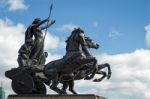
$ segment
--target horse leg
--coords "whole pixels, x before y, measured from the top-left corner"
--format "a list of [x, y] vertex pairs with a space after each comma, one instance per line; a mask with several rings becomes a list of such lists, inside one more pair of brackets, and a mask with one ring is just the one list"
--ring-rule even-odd
[[98, 68], [97, 67], [97, 61], [95, 58], [91, 59], [92, 63], [93, 62], [94, 69], [91, 75], [89, 77], [88, 75], [83, 79], [88, 80], [89, 80], [93, 78], [94, 77], [96, 73]]
[[107, 63], [103, 64], [98, 65], [98, 70], [100, 70], [106, 67], [107, 67], [108, 71], [107, 79], [109, 79], [111, 76], [111, 69], [109, 64]]
[[95, 82], [99, 82], [103, 80], [107, 75], [106, 72], [102, 71], [97, 71], [96, 74], [102, 74], [103, 76], [102, 77], [98, 79], [94, 79], [93, 81]]
[[70, 90], [73, 94], [77, 94], [74, 89], [74, 80], [70, 80], [72, 81], [69, 81], [69, 92]]
[[52, 86], [51, 84], [50, 88], [59, 94], [68, 94], [64, 91], [59, 89], [57, 86], [59, 82], [59, 80], [57, 76], [53, 81], [52, 79]]
[[65, 81], [63, 81], [63, 85], [62, 90], [66, 92], [67, 89], [69, 85], [69, 83]]

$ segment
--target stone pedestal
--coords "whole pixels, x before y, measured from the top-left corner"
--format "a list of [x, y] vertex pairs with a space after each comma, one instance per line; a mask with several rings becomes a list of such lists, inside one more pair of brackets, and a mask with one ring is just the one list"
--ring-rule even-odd
[[78, 95], [10, 95], [9, 94], [8, 99], [106, 99], [106, 98], [92, 94], [80, 94]]

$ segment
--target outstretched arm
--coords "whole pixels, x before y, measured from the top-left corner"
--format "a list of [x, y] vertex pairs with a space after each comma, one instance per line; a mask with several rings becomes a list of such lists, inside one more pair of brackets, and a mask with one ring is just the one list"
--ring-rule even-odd
[[49, 27], [55, 23], [57, 21], [54, 20], [52, 21], [47, 25], [42, 27], [41, 26], [41, 30], [43, 30]]
[[44, 20], [39, 23], [34, 25], [35, 29], [36, 28], [48, 21], [50, 20], [46, 19]]

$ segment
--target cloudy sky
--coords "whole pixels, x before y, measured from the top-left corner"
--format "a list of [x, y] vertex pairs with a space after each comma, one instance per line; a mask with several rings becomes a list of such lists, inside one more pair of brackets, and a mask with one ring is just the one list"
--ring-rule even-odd
[[[149, 51], [150, 45], [150, 0], [92, 0], [90, 1], [84, 0], [33, 0], [0, 0], [0, 60], [0, 81], [2, 81], [6, 94], [14, 94], [10, 86], [11, 85], [11, 81], [3, 76], [5, 71], [17, 66], [17, 61], [16, 61], [18, 53], [17, 52], [19, 48], [24, 42], [24, 33], [26, 29], [32, 22], [34, 18], [39, 17], [43, 19], [48, 17], [49, 9], [50, 4], [53, 3], [54, 5], [52, 13], [52, 19], [56, 19], [56, 23], [48, 29], [48, 33], [46, 37], [45, 46], [45, 51], [48, 51], [49, 55], [47, 62], [52, 60], [61, 58], [65, 53], [65, 39], [69, 36], [72, 29], [76, 27], [80, 27], [85, 30], [85, 34], [93, 39], [102, 46], [97, 50], [91, 50], [94, 56], [96, 56], [100, 64], [101, 63], [110, 63], [112, 70], [112, 76], [110, 80], [105, 79], [105, 80], [99, 83], [95, 83], [91, 81], [80, 80], [75, 82], [75, 88], [78, 93], [87, 94], [93, 93], [102, 96], [106, 97], [109, 99], [150, 99], [150, 75], [149, 77], [150, 69], [150, 49]], [[47, 88], [48, 94], [55, 93]]]

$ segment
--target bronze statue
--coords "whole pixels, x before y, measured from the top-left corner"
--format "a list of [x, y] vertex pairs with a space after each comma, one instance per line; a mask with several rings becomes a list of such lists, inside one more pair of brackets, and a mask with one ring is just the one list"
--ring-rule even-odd
[[[66, 46], [66, 53], [61, 59], [55, 60], [52, 61], [46, 64], [45, 63], [47, 55], [48, 57], [48, 53], [44, 51], [44, 42], [46, 34], [47, 28], [51, 26], [51, 25], [55, 23], [55, 21], [51, 21], [50, 18], [52, 8], [51, 4], [50, 10], [49, 17], [43, 20], [39, 18], [35, 18], [31, 25], [28, 27], [25, 33], [25, 41], [23, 45], [21, 47], [18, 52], [19, 53], [17, 61], [19, 66], [16, 68], [12, 68], [12, 69], [5, 72], [5, 76], [12, 80], [12, 88], [16, 94], [46, 94], [46, 88], [44, 84], [48, 85], [51, 89], [59, 94], [67, 94], [66, 90], [69, 85], [69, 89], [73, 94], [77, 94], [74, 90], [74, 80], [78, 80], [83, 79], [88, 80], [92, 79], [95, 75], [96, 74], [102, 74], [103, 76], [99, 78], [96, 78], [92, 81], [96, 82], [99, 82], [105, 78], [106, 77], [109, 79], [111, 76], [111, 71], [110, 66], [108, 63], [104, 64], [97, 64], [97, 59], [90, 53], [89, 49], [92, 48], [98, 49], [99, 48], [99, 44], [95, 43], [93, 40], [86, 36], [85, 35], [84, 31], [80, 28], [74, 29], [71, 33], [71, 34], [66, 41], [67, 45]], [[56, 86], [60, 83], [63, 83], [63, 88], [61, 89]], [[101, 70], [101, 69], [106, 68], [105, 67], [109, 68], [107, 73]], [[46, 26], [42, 26], [42, 25], [47, 22]], [[45, 34], [41, 31], [45, 29]]]
[[[87, 79], [88, 75], [93, 73], [94, 72], [91, 72], [96, 68], [96, 71], [95, 71], [92, 77], [94, 77], [95, 74], [102, 74], [103, 76], [97, 79], [92, 80], [95, 82], [99, 82], [102, 81], [107, 75], [107, 79], [109, 79], [111, 76], [111, 72], [110, 65], [108, 63], [102, 64], [98, 64], [97, 67], [98, 68], [94, 67], [93, 67], [91, 63], [88, 64], [86, 64], [81, 68], [71, 74], [63, 76], [61, 80], [61, 82], [63, 85], [62, 90], [66, 91], [66, 90], [69, 86], [69, 92], [70, 90], [73, 94], [77, 94], [75, 90], [74, 89], [74, 80], [80, 80], [84, 78], [86, 81]], [[85, 37], [85, 41], [87, 42], [87, 47], [89, 48], [93, 48], [98, 49], [99, 47], [100, 46], [96, 43], [92, 41], [93, 40], [88, 37]], [[107, 74], [105, 71], [101, 71], [101, 69], [106, 68], [107, 66], [108, 72]], [[91, 54], [90, 56], [92, 56]]]
[[[36, 18], [32, 23], [27, 29], [25, 33], [25, 42], [27, 42], [27, 40], [32, 40], [30, 41], [34, 42], [33, 47], [32, 45], [31, 52], [29, 58], [32, 60], [38, 60], [36, 61], [39, 62], [41, 58], [43, 53], [45, 52], [43, 52], [44, 44], [44, 38], [42, 30], [46, 29], [54, 23], [54, 21], [53, 21], [47, 25], [42, 27], [40, 27], [41, 25], [50, 20], [47, 19], [43, 20], [39, 19], [41, 18]], [[33, 38], [34, 35], [34, 40]], [[40, 63], [38, 63], [36, 63], [38, 64]]]
[[[94, 81], [98, 82], [102, 80], [105, 76], [106, 78], [106, 73], [100, 70], [105, 67], [108, 67], [108, 72], [109, 70], [107, 77], [109, 78], [111, 74], [109, 64], [101, 65], [97, 65], [96, 62], [97, 62], [96, 58], [91, 55], [89, 51], [89, 48], [94, 48], [98, 49], [99, 45], [95, 43], [94, 44], [92, 40], [88, 38], [83, 35], [84, 32], [80, 28], [73, 30], [71, 36], [67, 39], [66, 54], [62, 59], [55, 60], [48, 63], [49, 64], [44, 65], [41, 63], [46, 63], [37, 61], [42, 64], [36, 65], [34, 64], [29, 64], [26, 66], [21, 66], [17, 68], [14, 68], [10, 70], [5, 72], [6, 77], [12, 79], [12, 87], [14, 91], [18, 94], [46, 94], [46, 89], [44, 85], [44, 82], [46, 85], [50, 85], [50, 88], [59, 94], [67, 94], [66, 92], [66, 88], [67, 88], [69, 84], [71, 91], [75, 94], [77, 93], [73, 90], [74, 84], [74, 80], [81, 79], [87, 79], [87, 77], [92, 78], [94, 77], [95, 73], [98, 74], [103, 74], [103, 77], [98, 79], [94, 79]], [[64, 83], [63, 89], [60, 89], [56, 86], [60, 83]], [[47, 55], [47, 52], [43, 54], [44, 60]], [[67, 80], [66, 77], [70, 77]], [[32, 49], [31, 52], [28, 53], [32, 53]], [[31, 46], [27, 47], [28, 48]]]
[[21, 47], [18, 52], [19, 53], [17, 61], [18, 61], [18, 65], [22, 67], [25, 66], [29, 65], [28, 64], [29, 58], [29, 56], [31, 52], [32, 41], [30, 40], [26, 40], [26, 41]]
[[[78, 29], [73, 30], [71, 35], [68, 39], [67, 42], [68, 42], [66, 48], [67, 52], [65, 56], [61, 59], [50, 62], [49, 63], [45, 65], [44, 72], [44, 73], [49, 80], [52, 80], [52, 85], [51, 83], [50, 88], [60, 94], [67, 94], [65, 93], [57, 87], [58, 83], [60, 82], [60, 78], [64, 75], [67, 75], [72, 73], [76, 70], [81, 68], [86, 64], [91, 63], [93, 67], [97, 67], [96, 66], [96, 64], [97, 60], [93, 57], [84, 55], [83, 50], [85, 50], [88, 55], [89, 53], [88, 48], [86, 47], [87, 45], [84, 37], [83, 30], [82, 31], [79, 27]], [[95, 68], [94, 68], [93, 72], [94, 72], [92, 76], [93, 77], [96, 71], [95, 72]]]
[[[63, 84], [62, 90], [66, 91], [69, 86], [69, 92], [70, 90], [73, 94], [77, 94], [77, 93], [74, 89], [74, 80], [78, 80], [85, 79], [87, 75], [92, 74], [91, 68], [92, 70], [93, 68], [92, 69], [89, 63], [86, 67], [85, 65], [85, 68], [80, 69], [76, 72], [75, 72], [72, 74], [63, 76], [60, 82]], [[103, 76], [97, 79], [92, 80], [95, 82], [99, 82], [102, 81], [106, 76], [108, 80], [111, 76], [111, 72], [110, 65], [107, 63], [103, 64], [99, 64], [97, 70], [95, 74], [99, 74]], [[108, 72], [107, 74], [105, 71], [102, 71], [103, 68], [106, 68], [107, 66]]]

